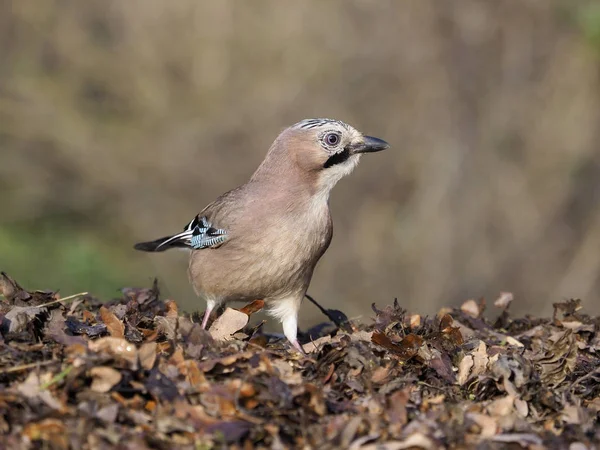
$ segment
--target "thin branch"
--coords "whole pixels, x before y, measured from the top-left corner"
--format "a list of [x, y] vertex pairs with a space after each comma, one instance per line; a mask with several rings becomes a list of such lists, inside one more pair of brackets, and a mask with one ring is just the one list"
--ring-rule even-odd
[[34, 368], [53, 364], [61, 362], [58, 360], [46, 360], [48, 361], [43, 361], [30, 363], [17, 366], [4, 369], [0, 369], [0, 374], [5, 374], [17, 372]]
[[74, 299], [81, 296], [88, 295], [88, 292], [81, 292], [83, 293], [74, 294], [70, 296], [59, 299], [43, 304], [34, 306], [34, 307], [39, 308], [40, 308], [52, 305], [58, 303]]

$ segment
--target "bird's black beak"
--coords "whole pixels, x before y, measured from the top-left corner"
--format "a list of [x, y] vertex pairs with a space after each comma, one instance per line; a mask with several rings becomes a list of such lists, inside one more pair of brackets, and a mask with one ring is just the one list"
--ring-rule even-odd
[[351, 153], [363, 153], [378, 152], [386, 149], [391, 146], [385, 141], [381, 139], [375, 137], [367, 136], [363, 136], [363, 143], [358, 143], [351, 146]]

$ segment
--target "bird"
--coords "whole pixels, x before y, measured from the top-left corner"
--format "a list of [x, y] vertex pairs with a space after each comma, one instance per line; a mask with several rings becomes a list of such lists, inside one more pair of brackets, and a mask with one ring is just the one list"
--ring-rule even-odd
[[135, 244], [134, 249], [147, 252], [160, 252], [175, 248], [190, 249], [188, 276], [196, 294], [206, 300], [206, 308], [202, 323], [204, 330], [213, 310], [220, 305], [236, 301], [247, 302], [260, 299], [264, 301], [269, 315], [276, 318], [282, 325], [284, 335], [295, 349], [304, 354], [297, 338], [299, 309], [311, 281], [316, 264], [328, 248], [332, 239], [333, 225], [329, 205], [330, 192], [339, 180], [354, 170], [363, 154], [377, 152], [390, 148], [389, 144], [381, 139], [363, 134], [348, 124], [336, 119], [314, 118], [303, 120], [283, 130], [272, 144], [265, 157], [248, 182], [223, 194], [199, 212], [184, 228], [182, 232], [151, 241]]

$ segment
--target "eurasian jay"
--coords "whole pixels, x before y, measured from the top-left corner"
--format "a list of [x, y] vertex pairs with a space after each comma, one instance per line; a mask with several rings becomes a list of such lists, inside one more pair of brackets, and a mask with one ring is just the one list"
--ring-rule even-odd
[[184, 227], [183, 232], [152, 241], [136, 244], [134, 249], [151, 252], [158, 252], [173, 248], [191, 249], [188, 273], [195, 292], [206, 300], [207, 306], [202, 325], [204, 329], [214, 307], [226, 302], [264, 300], [270, 314], [281, 322], [285, 336], [298, 351], [303, 352], [297, 338], [297, 319], [300, 306], [310, 283], [315, 266], [328, 247], [332, 237], [332, 222], [328, 202], [330, 191], [339, 180], [353, 171], [363, 153], [377, 152], [388, 148], [389, 144], [380, 139], [364, 135], [352, 127], [338, 120], [316, 118], [304, 120], [284, 130], [273, 143], [265, 158], [248, 182], [222, 195], [206, 207]]

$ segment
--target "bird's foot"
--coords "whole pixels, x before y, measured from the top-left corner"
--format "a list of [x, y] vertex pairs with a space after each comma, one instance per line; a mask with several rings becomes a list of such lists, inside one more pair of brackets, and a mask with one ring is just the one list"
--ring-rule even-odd
[[295, 340], [291, 342], [292, 346], [301, 354], [304, 356], [307, 356], [306, 352], [304, 351], [302, 347], [299, 343], [298, 340]]

